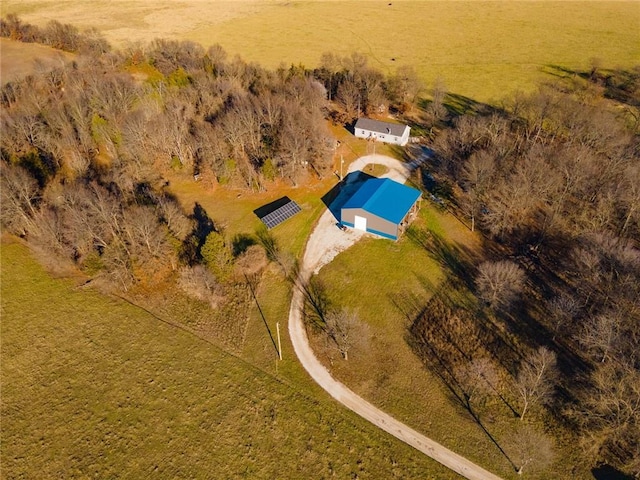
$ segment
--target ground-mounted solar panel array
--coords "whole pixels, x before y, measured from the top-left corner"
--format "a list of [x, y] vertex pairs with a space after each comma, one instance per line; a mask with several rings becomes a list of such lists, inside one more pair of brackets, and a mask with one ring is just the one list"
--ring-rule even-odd
[[254, 212], [267, 227], [269, 229], [273, 228], [283, 222], [297, 213], [301, 211], [301, 208], [295, 201], [291, 200], [287, 197], [284, 197], [254, 211]]

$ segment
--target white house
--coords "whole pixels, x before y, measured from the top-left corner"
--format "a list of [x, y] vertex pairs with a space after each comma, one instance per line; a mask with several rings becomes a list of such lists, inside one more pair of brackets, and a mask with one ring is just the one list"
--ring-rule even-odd
[[354, 132], [355, 136], [361, 138], [378, 140], [384, 142], [403, 146], [407, 144], [409, 140], [410, 130], [410, 126], [406, 125], [381, 121], [365, 118], [359, 118], [355, 125]]

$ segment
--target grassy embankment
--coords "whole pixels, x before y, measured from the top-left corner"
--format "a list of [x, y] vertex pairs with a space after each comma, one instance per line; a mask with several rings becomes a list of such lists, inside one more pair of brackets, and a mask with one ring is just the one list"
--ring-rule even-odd
[[344, 57], [358, 51], [369, 56], [371, 64], [386, 73], [401, 65], [413, 65], [429, 87], [440, 77], [450, 92], [484, 102], [498, 102], [514, 91], [534, 89], [538, 81], [561, 72], [551, 67], [557, 65], [567, 69], [586, 69], [592, 58], [599, 58], [606, 67], [629, 67], [640, 63], [640, 8], [637, 2], [597, 1], [494, 2], [398, 1], [391, 2], [331, 1], [302, 2], [256, 1], [240, 2], [154, 2], [153, 7], [142, 1], [125, 2], [56, 2], [37, 0], [4, 2], [3, 13], [18, 13], [26, 20], [40, 25], [53, 18], [83, 27], [95, 26], [119, 47], [132, 40], [148, 41], [159, 37], [194, 40], [208, 46], [218, 42], [230, 53], [269, 67], [302, 63], [308, 66], [316, 66], [323, 52], [333, 52]]
[[349, 478], [356, 474], [361, 478], [455, 478], [449, 472], [324, 398], [267, 374], [198, 337], [163, 322], [144, 311], [126, 303], [48, 276], [21, 244], [4, 242], [1, 249], [2, 273], [2, 367], [2, 440], [1, 461], [3, 478], [138, 477], [156, 474], [164, 478], [277, 478]]

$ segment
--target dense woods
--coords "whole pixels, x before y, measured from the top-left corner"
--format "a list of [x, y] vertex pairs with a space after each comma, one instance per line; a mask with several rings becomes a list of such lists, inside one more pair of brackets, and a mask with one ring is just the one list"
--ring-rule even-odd
[[310, 176], [322, 177], [331, 171], [335, 142], [328, 132], [327, 117], [349, 122], [360, 113], [389, 108], [408, 109], [418, 93], [419, 83], [410, 71], [387, 78], [368, 66], [362, 54], [344, 58], [327, 55], [321, 67], [313, 71], [298, 65], [271, 71], [237, 58], [230, 59], [219, 45], [205, 49], [196, 43], [158, 40], [146, 45], [136, 44], [114, 52], [96, 31], [80, 32], [74, 27], [53, 21], [43, 27], [32, 26], [11, 15], [0, 21], [0, 35], [24, 42], [39, 42], [77, 54], [73, 62], [51, 69], [37, 68], [34, 74], [3, 85], [0, 94], [2, 136], [0, 140], [2, 195], [2, 223], [4, 230], [24, 238], [51, 263], [68, 263], [120, 292], [140, 291], [165, 282], [175, 283], [191, 296], [218, 308], [227, 318], [245, 310], [247, 292], [238, 286], [257, 276], [264, 266], [256, 238], [234, 244], [197, 204], [193, 212], [184, 212], [168, 190], [167, 178], [176, 170], [194, 175], [194, 179], [254, 191], [263, 190], [271, 181], [298, 184]]
[[175, 200], [166, 192], [164, 174], [174, 169], [191, 171], [196, 177], [259, 191], [269, 182], [279, 180], [297, 183], [309, 175], [323, 176], [331, 169], [334, 141], [329, 135], [325, 118], [332, 112], [328, 99], [338, 97], [332, 116], [351, 121], [360, 112], [395, 106], [407, 109], [420, 88], [414, 74], [406, 70], [387, 79], [367, 65], [366, 58], [358, 54], [343, 60], [327, 54], [322, 68], [312, 71], [297, 66], [270, 71], [236, 58], [230, 60], [218, 45], [206, 50], [195, 43], [158, 40], [149, 45], [133, 45], [124, 51], [112, 52], [95, 32], [79, 33], [76, 28], [52, 22], [42, 29], [22, 22], [11, 15], [0, 23], [1, 34], [17, 40], [36, 41], [79, 53], [73, 63], [5, 84], [1, 96], [2, 107], [3, 224], [8, 231], [30, 239], [32, 243], [89, 271], [106, 271], [122, 289], [175, 270], [180, 263], [200, 263], [205, 232], [196, 225], [197, 213], [181, 212]]
[[[341, 58], [326, 53], [317, 69], [294, 66], [270, 71], [227, 55], [218, 45], [205, 49], [195, 43], [160, 40], [114, 52], [95, 31], [83, 33], [55, 22], [39, 29], [10, 16], [0, 21], [0, 35], [22, 41], [39, 42], [77, 53], [74, 63], [6, 84], [1, 88], [1, 218], [3, 230], [24, 238], [45, 256], [69, 263], [122, 292], [171, 280], [191, 296], [219, 309], [249, 293], [237, 284], [257, 278], [269, 260], [262, 245], [234, 245], [197, 204], [193, 212], [184, 212], [166, 188], [165, 174], [173, 169], [249, 190], [260, 190], [275, 180], [301, 184], [309, 175], [324, 176], [331, 170], [334, 141], [328, 133], [327, 121], [349, 123], [359, 115], [388, 112], [409, 113], [434, 133], [432, 162], [422, 168], [424, 187], [443, 198], [448, 209], [487, 239], [482, 258], [471, 258], [452, 250], [433, 234], [409, 230], [408, 236], [441, 255], [450, 273], [447, 287], [417, 311], [409, 333], [414, 349], [450, 388], [460, 403], [476, 416], [486, 407], [488, 398], [498, 396], [525, 424], [531, 415], [560, 422], [579, 432], [581, 444], [595, 463], [605, 462], [636, 475], [640, 474], [640, 90], [640, 70], [572, 72], [568, 80], [543, 86], [534, 94], [518, 95], [500, 108], [469, 103], [463, 112], [449, 104], [443, 86], [435, 86], [432, 101], [422, 109], [415, 109], [423, 88], [413, 69], [405, 67], [387, 76], [370, 67], [362, 54]], [[529, 447], [520, 466], [534, 462], [529, 451], [547, 451], [548, 436], [525, 425], [514, 442]], [[353, 338], [332, 319], [332, 333], [345, 359]], [[473, 301], [461, 304], [459, 292], [474, 291]]]

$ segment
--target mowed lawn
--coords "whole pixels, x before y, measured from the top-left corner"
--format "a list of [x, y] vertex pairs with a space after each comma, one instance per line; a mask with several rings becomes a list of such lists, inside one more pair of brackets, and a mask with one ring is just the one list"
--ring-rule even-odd
[[[425, 367], [408, 344], [408, 329], [416, 314], [438, 290], [443, 289], [447, 262], [469, 262], [477, 253], [482, 237], [473, 234], [452, 215], [423, 200], [423, 206], [412, 228], [422, 232], [430, 231], [443, 239], [445, 246], [439, 255], [433, 248], [427, 249], [405, 235], [397, 242], [382, 239], [366, 238], [339, 255], [317, 275], [334, 306], [350, 308], [368, 327], [368, 342], [365, 347], [350, 352], [348, 361], [341, 360], [334, 348], [332, 361], [321, 353], [322, 360], [331, 364], [332, 373], [359, 394], [392, 415], [462, 455], [504, 478], [517, 478], [513, 467], [499, 448], [510, 454], [514, 447], [504, 441], [520, 423], [504, 405], [495, 401], [502, 413], [488, 418], [481, 413], [485, 431], [453, 397], [440, 378]], [[592, 479], [574, 445], [556, 445], [555, 462], [546, 470], [527, 474], [528, 478], [543, 479]], [[323, 352], [324, 340], [316, 339], [316, 351]]]
[[598, 58], [605, 67], [629, 67], [640, 63], [640, 3], [633, 1], [551, 1], [529, 2], [492, 1], [343, 1], [285, 2], [277, 1], [213, 2], [185, 1], [178, 4], [171, 2], [109, 2], [105, 1], [87, 2], [72, 1], [61, 4], [45, 0], [21, 1], [10, 0], [3, 2], [3, 13], [19, 13], [27, 21], [42, 24], [53, 18], [85, 28], [95, 26], [119, 47], [132, 40], [152, 40], [159, 37], [194, 40], [206, 46], [218, 43], [230, 53], [269, 67], [302, 63], [309, 67], [317, 66], [323, 52], [331, 52], [343, 56], [358, 52], [368, 55], [372, 65], [387, 73], [402, 65], [413, 65], [430, 88], [438, 78], [443, 81], [448, 91], [480, 101], [497, 102], [517, 90], [532, 90], [538, 82], [559, 73], [553, 66], [581, 70], [588, 69], [592, 58]]
[[1, 368], [2, 398], [1, 464], [3, 478], [140, 478], [150, 476], [167, 478], [356, 478], [456, 478], [453, 474], [341, 408], [328, 399], [310, 397], [304, 388], [292, 387], [285, 379], [273, 377], [191, 334], [171, 326], [126, 303], [99, 295], [89, 288], [76, 288], [69, 281], [50, 278], [19, 243], [3, 243], [1, 248], [2, 282]]

